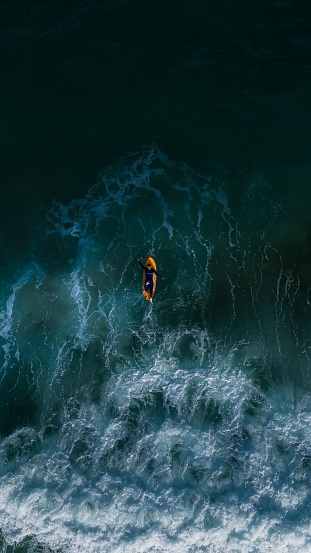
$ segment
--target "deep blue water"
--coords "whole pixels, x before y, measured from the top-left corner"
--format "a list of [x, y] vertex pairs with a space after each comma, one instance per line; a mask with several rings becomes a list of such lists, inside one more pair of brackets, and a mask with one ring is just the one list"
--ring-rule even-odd
[[[310, 7], [304, 2], [218, 2], [215, 6], [199, 0], [158, 4], [114, 0], [110, 2], [3, 2], [0, 7], [1, 110], [0, 157], [0, 246], [2, 263], [0, 309], [0, 523], [2, 552], [176, 553], [226, 553], [307, 552], [311, 550], [310, 517], [311, 496], [310, 249]], [[141, 292], [141, 270], [136, 260], [154, 256], [161, 275], [152, 306], [145, 301]]]

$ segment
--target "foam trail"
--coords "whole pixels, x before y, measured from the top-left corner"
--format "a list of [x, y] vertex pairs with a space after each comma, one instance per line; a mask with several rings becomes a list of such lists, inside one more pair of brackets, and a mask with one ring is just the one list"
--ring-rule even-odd
[[[0, 524], [6, 544], [49, 551], [112, 553], [128, 550], [135, 552], [233, 552], [306, 551], [310, 550], [309, 523], [311, 446], [310, 333], [306, 315], [308, 292], [296, 267], [289, 264], [269, 239], [284, 215], [284, 206], [275, 204], [260, 175], [243, 184], [239, 206], [230, 199], [230, 173], [219, 175], [214, 166], [208, 175], [198, 174], [183, 162], [173, 162], [153, 145], [131, 156], [125, 156], [102, 174], [85, 198], [51, 206], [46, 223], [32, 256], [35, 262], [15, 275], [2, 297], [1, 332], [3, 357], [0, 396], [3, 416], [0, 422]], [[152, 306], [141, 295], [141, 271], [135, 259], [154, 255], [161, 275]], [[58, 253], [50, 259], [44, 254], [49, 248]]]

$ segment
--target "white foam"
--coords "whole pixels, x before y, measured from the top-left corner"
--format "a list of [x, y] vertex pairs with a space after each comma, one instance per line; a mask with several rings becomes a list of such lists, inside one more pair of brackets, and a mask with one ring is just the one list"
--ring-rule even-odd
[[[264, 229], [260, 228], [256, 237], [238, 232], [240, 223], [229, 202], [225, 183], [198, 175], [183, 163], [172, 162], [153, 145], [105, 173], [84, 199], [72, 201], [68, 206], [55, 204], [48, 215], [50, 237], [57, 246], [75, 243], [76, 249], [61, 273], [45, 275], [39, 263], [18, 276], [7, 294], [2, 313], [2, 339], [7, 371], [14, 357], [20, 371], [28, 371], [27, 377], [39, 414], [36, 425], [15, 429], [0, 442], [0, 526], [11, 545], [32, 534], [40, 543], [72, 552], [104, 552], [230, 552], [309, 551], [309, 513], [311, 474], [311, 401], [306, 389], [293, 388], [287, 351], [293, 351], [298, 361], [293, 370], [308, 373], [308, 336], [298, 329], [295, 309], [301, 285], [295, 270], [283, 266], [280, 254], [263, 241]], [[135, 259], [155, 254], [164, 282], [159, 279], [153, 305], [147, 304], [141, 295], [141, 272]], [[256, 202], [256, 188], [249, 188], [248, 202]], [[281, 269], [269, 271], [266, 267], [281, 262]]]

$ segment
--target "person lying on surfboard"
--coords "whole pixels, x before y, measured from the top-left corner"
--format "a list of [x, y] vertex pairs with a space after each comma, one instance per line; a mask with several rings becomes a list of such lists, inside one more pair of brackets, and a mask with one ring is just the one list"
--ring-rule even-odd
[[138, 259], [137, 260], [140, 266], [144, 269], [145, 273], [145, 291], [150, 293], [150, 303], [152, 303], [153, 293], [153, 277], [154, 273], [157, 277], [162, 278], [164, 278], [154, 269], [150, 263], [146, 266]]

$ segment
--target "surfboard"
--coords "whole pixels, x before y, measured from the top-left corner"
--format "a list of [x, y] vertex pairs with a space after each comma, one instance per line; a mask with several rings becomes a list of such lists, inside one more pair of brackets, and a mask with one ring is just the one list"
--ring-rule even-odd
[[[145, 271], [143, 270], [142, 288], [143, 294], [146, 300], [150, 302], [150, 293], [145, 290], [145, 279], [146, 281]], [[155, 270], [157, 269], [155, 260], [151, 257], [148, 257], [143, 266], [147, 266], [149, 263]], [[154, 295], [156, 287], [157, 276], [153, 273], [153, 295]]]

